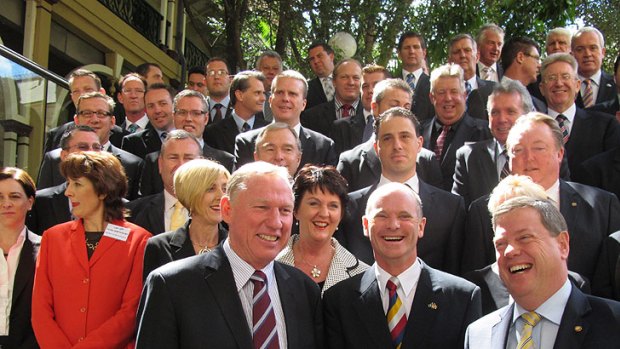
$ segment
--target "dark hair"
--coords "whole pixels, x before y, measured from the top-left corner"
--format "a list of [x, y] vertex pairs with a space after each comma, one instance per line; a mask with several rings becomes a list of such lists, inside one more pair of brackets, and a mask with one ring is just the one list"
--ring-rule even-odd
[[71, 124], [66, 130], [63, 134], [60, 140], [60, 148], [66, 151], [69, 147], [69, 143], [77, 131], [78, 132], [91, 132], [97, 135], [95, 130], [89, 126], [85, 125], [79, 125]]
[[302, 199], [306, 192], [316, 192], [318, 188], [325, 193], [329, 193], [334, 194], [339, 197], [341, 204], [341, 217], [344, 217], [346, 207], [348, 200], [348, 184], [345, 178], [332, 166], [319, 167], [311, 164], [306, 164], [297, 174], [293, 185], [294, 199], [295, 197], [294, 209], [295, 213], [299, 209]]
[[308, 49], [307, 51], [309, 52], [311, 50], [317, 47], [321, 47], [329, 54], [334, 54], [334, 52], [333, 48], [329, 45], [325, 43], [321, 42], [314, 42], [316, 43], [311, 44]]
[[140, 65], [136, 67], [135, 72], [140, 75], [140, 76], [145, 77], [147, 76], [148, 72], [151, 68], [151, 67], [155, 67], [161, 70], [161, 68], [158, 64], [149, 62], [145, 62], [147, 63], [140, 64]]
[[188, 76], [188, 77], [192, 74], [197, 74], [206, 75], [206, 72], [204, 67], [198, 66], [194, 66], [189, 69], [187, 74]]
[[165, 90], [169, 93], [171, 101], [173, 100], [176, 94], [176, 91], [170, 86], [163, 83], [154, 83], [147, 87], [147, 88], [145, 92], [145, 97], [148, 92], [154, 90], [161, 90], [161, 89]]
[[206, 66], [207, 67], [210, 63], [220, 61], [218, 62], [223, 62], [226, 66], [226, 68], [230, 75], [231, 70], [229, 65], [226, 59], [222, 57], [218, 56], [214, 56], [207, 61], [205, 65], [205, 76], [207, 72]]
[[420, 42], [422, 49], [427, 49], [426, 43], [424, 37], [420, 34], [416, 32], [410, 31], [403, 33], [399, 38], [397, 46], [397, 50], [399, 51], [401, 50], [405, 40], [411, 38], [417, 38]]
[[33, 180], [27, 172], [21, 169], [14, 167], [5, 167], [0, 169], [0, 181], [8, 179], [12, 179], [18, 182], [22, 187], [25, 193], [28, 198], [35, 198], [36, 188], [35, 184]]
[[378, 140], [378, 135], [381, 124], [387, 120], [385, 119], [396, 117], [401, 117], [410, 120], [415, 130], [417, 136], [421, 136], [421, 128], [420, 123], [415, 115], [408, 109], [400, 107], [394, 107], [389, 109], [375, 119], [374, 124], [374, 131], [376, 139]]
[[245, 92], [250, 86], [250, 79], [253, 78], [259, 80], [262, 84], [265, 80], [265, 76], [261, 72], [257, 71], [243, 71], [236, 74], [231, 83], [229, 93], [231, 106], [232, 104], [233, 108], [237, 101], [237, 99], [235, 95], [235, 91], [239, 90]]
[[540, 47], [535, 41], [531, 39], [526, 37], [519, 36], [510, 38], [504, 45], [501, 51], [501, 66], [504, 71], [508, 69], [511, 66], [519, 52], [529, 53], [528, 51], [533, 47], [540, 51]]
[[93, 152], [89, 151], [69, 154], [61, 163], [60, 167], [61, 173], [65, 178], [70, 179], [86, 178], [91, 182], [97, 195], [106, 195], [103, 201], [104, 207], [104, 219], [109, 222], [113, 220], [123, 219], [125, 212], [123, 197], [126, 195], [128, 186], [125, 172], [119, 160], [112, 154], [108, 152]]

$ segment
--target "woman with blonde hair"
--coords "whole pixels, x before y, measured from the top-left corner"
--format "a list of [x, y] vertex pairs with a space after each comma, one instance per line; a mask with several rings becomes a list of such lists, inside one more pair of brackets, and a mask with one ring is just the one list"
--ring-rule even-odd
[[190, 218], [185, 225], [176, 230], [157, 235], [148, 242], [145, 253], [144, 262], [144, 279], [156, 268], [172, 261], [211, 251], [215, 247], [227, 237], [227, 230], [221, 225], [220, 200], [225, 192], [230, 173], [221, 165], [213, 161], [204, 159], [197, 159], [188, 162], [179, 167], [174, 174], [174, 190], [177, 198], [181, 204], [189, 210]]

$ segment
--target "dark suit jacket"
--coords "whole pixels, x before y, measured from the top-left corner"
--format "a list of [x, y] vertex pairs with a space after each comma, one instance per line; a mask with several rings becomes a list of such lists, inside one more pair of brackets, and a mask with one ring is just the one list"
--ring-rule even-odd
[[[74, 125], [74, 121], [71, 121], [52, 129], [46, 134], [46, 138], [44, 146], [44, 153], [51, 151], [60, 147], [60, 143], [62, 136], [70, 126]], [[111, 131], [110, 138], [110, 142], [116, 147], [121, 147], [123, 137], [129, 134], [128, 132], [117, 125], [114, 125]]]
[[[144, 166], [141, 176], [140, 185], [140, 192], [141, 196], [150, 195], [161, 192], [165, 189], [160, 175], [158, 165], [159, 151], [145, 155]], [[234, 157], [230, 154], [224, 151], [213, 148], [205, 143], [203, 150], [203, 156], [205, 159], [214, 160], [224, 166], [228, 171], [232, 173], [234, 164]]]
[[[253, 348], [251, 331], [248, 326], [238, 294], [231, 267], [221, 245], [212, 252], [166, 264], [152, 272], [146, 280], [138, 312], [137, 348], [164, 348], [168, 349], [181, 348], [204, 348], [206, 344], [213, 348]], [[320, 291], [316, 284], [296, 268], [274, 261], [274, 271], [277, 281], [281, 304], [285, 318], [288, 348], [321, 348], [323, 341], [322, 314], [320, 300]]]
[[126, 151], [135, 155], [143, 159], [149, 153], [160, 150], [162, 143], [161, 139], [154, 127], [149, 123], [146, 129], [142, 131], [127, 135], [123, 139], [121, 148]]
[[480, 197], [490, 194], [494, 187], [498, 184], [499, 180], [495, 161], [487, 149], [495, 144], [495, 138], [482, 141], [463, 145], [456, 153], [456, 163], [454, 175], [454, 181], [452, 189], [452, 193], [462, 196], [465, 201], [465, 207], [469, 207], [470, 203]]
[[[236, 122], [233, 117], [229, 117], [210, 125], [205, 129], [203, 138], [208, 145], [212, 147], [234, 155], [235, 143], [235, 138], [239, 133]], [[257, 129], [267, 125], [268, 123], [261, 117], [256, 115], [252, 129]]]
[[[224, 112], [223, 110], [222, 119], [222, 120], [230, 117], [232, 113], [233, 109], [233, 107], [232, 103], [229, 102], [228, 106]], [[209, 119], [207, 123], [207, 124], [211, 124], [215, 122], [212, 120], [210, 112], [208, 113]], [[210, 100], [207, 105], [209, 108], [210, 102]], [[210, 98], [211, 97], [207, 97], [208, 101]]]
[[[490, 313], [509, 304], [509, 292], [499, 276], [499, 275], [492, 271], [491, 265], [487, 266], [487, 267], [466, 273], [463, 277], [480, 287], [482, 298], [482, 313], [485, 315]], [[569, 271], [568, 276], [569, 280], [583, 292], [589, 294], [590, 292], [590, 286], [588, 280], [584, 279], [580, 274]]]
[[[462, 198], [429, 185], [420, 180], [419, 185], [419, 195], [423, 206], [423, 210], [426, 221], [424, 237], [417, 242], [418, 256], [423, 259], [432, 267], [455, 274], [459, 271], [459, 260], [462, 247], [465, 210]], [[347, 216], [334, 236], [341, 244], [362, 261], [370, 265], [374, 262], [374, 258], [371, 245], [368, 238], [363, 235], [362, 220], [368, 199], [379, 183], [375, 183], [375, 185], [350, 193], [347, 208]]]
[[[148, 241], [145, 250], [143, 274], [145, 280], [150, 272], [163, 265], [173, 261], [197, 255], [189, 238], [189, 226], [191, 223], [191, 217], [185, 225], [173, 231], [169, 231], [155, 236]], [[221, 243], [228, 235], [227, 230], [220, 224], [218, 231], [218, 243]]]
[[[620, 203], [614, 194], [596, 188], [576, 183], [560, 180], [560, 211], [565, 219], [567, 224], [570, 237], [570, 253], [568, 259], [568, 268], [582, 275], [592, 281], [602, 243], [609, 234], [620, 229]], [[493, 233], [490, 216], [487, 209], [488, 195], [473, 202], [468, 215], [463, 254], [462, 273], [469, 271], [482, 268], [494, 262], [496, 258], [493, 242]]]
[[366, 122], [363, 111], [363, 106], [362, 108], [362, 112], [355, 115], [349, 118], [340, 119], [333, 122], [329, 135], [329, 136], [335, 143], [337, 153], [340, 154], [345, 151], [353, 148], [362, 143], [364, 131], [366, 126]]
[[[128, 184], [128, 189], [126, 198], [130, 200], [137, 198], [139, 188], [140, 174], [143, 168], [144, 163], [142, 159], [130, 153], [111, 145], [108, 151], [119, 159], [126, 173]], [[47, 188], [64, 183], [67, 180], [61, 175], [59, 167], [61, 161], [60, 158], [61, 149], [59, 148], [44, 154], [43, 162], [40, 169], [37, 186], [40, 189]]]
[[[336, 114], [335, 98], [334, 100], [320, 104], [309, 109], [306, 108], [301, 115], [301, 123], [305, 128], [313, 130], [326, 136], [330, 135], [334, 123], [337, 119]], [[363, 119], [363, 107], [360, 99], [358, 103], [355, 116], [360, 115]]]
[[31, 312], [32, 294], [34, 279], [36, 261], [40, 245], [41, 237], [27, 231], [26, 235], [20, 256], [13, 283], [12, 304], [9, 319], [9, 335], [5, 338], [6, 348], [11, 348], [30, 349], [39, 348], [31, 324]]
[[481, 79], [478, 76], [476, 79], [478, 86], [478, 88], [471, 91], [468, 97], [466, 102], [467, 108], [467, 114], [475, 118], [486, 120], [488, 121], [487, 103], [489, 95], [491, 94], [496, 84], [495, 82]]
[[[335, 166], [338, 160], [338, 154], [336, 153], [333, 141], [329, 138], [319, 133], [301, 126], [299, 138], [302, 146], [302, 155], [299, 169], [306, 164], [310, 163], [318, 165], [330, 165]], [[248, 131], [237, 136], [235, 142], [235, 168], [238, 168], [247, 163], [254, 162], [254, 157], [255, 141], [262, 129]]]
[[[562, 316], [553, 349], [606, 348], [615, 348], [620, 342], [620, 303], [584, 294], [577, 287], [573, 287]], [[471, 324], [467, 331], [465, 342], [465, 348], [505, 348], [506, 339], [512, 320], [514, 308], [514, 303], [511, 304], [488, 315]], [[581, 331], [576, 331], [577, 327], [581, 328]]]
[[155, 236], [166, 231], [164, 219], [164, 213], [165, 197], [164, 197], [163, 189], [159, 193], [141, 197], [141, 198], [134, 200], [127, 204], [127, 208], [130, 212], [130, 216], [128, 220], [133, 223], [140, 226]]
[[38, 235], [42, 235], [44, 231], [55, 225], [66, 222], [71, 221], [71, 213], [69, 207], [69, 200], [64, 194], [67, 185], [65, 181], [61, 184], [53, 187], [37, 190], [34, 204], [27, 218], [26, 224], [31, 231]]
[[599, 103], [598, 103], [591, 107], [586, 110], [588, 110], [604, 112], [611, 115], [615, 117], [616, 113], [616, 112], [620, 111], [620, 101], [617, 96], [615, 98]]
[[[451, 142], [444, 145], [442, 157], [440, 163], [442, 174], [442, 184], [440, 188], [449, 191], [452, 189], [454, 172], [456, 163], [456, 151], [467, 142], [474, 142], [489, 139], [492, 137], [486, 121], [472, 118], [468, 114], [464, 114], [457, 128], [454, 132], [453, 137]], [[435, 148], [431, 137], [436, 118], [435, 116], [424, 124], [422, 133], [424, 140], [424, 147], [431, 150]]]
[[620, 146], [611, 150], [606, 151], [591, 158], [579, 165], [572, 176], [573, 180], [577, 182], [597, 187], [611, 192], [620, 198]]
[[569, 168], [571, 172], [576, 171], [579, 164], [592, 157], [603, 152], [614, 148], [620, 146], [620, 125], [614, 117], [608, 114], [577, 108], [576, 114], [572, 124], [568, 142], [564, 145]]
[[[401, 348], [462, 348], [466, 327], [481, 316], [480, 291], [478, 287], [460, 278], [434, 269], [421, 262], [422, 268], [411, 310], [406, 326]], [[324, 311], [327, 347], [332, 349], [349, 348], [393, 348], [392, 341], [382, 302], [374, 268], [370, 268], [363, 273], [342, 281], [329, 289], [324, 293]]]
[[[617, 90], [613, 75], [608, 74], [604, 71], [601, 71], [601, 76], [598, 93], [594, 102], [594, 104], [598, 104], [613, 99], [617, 99]], [[579, 92], [576, 99], [576, 105], [580, 108], [584, 108], [583, 100], [580, 92]]]
[[[500, 82], [504, 74], [504, 71], [499, 61], [496, 65], [497, 71], [498, 79]], [[476, 75], [479, 79], [480, 77], [480, 73], [479, 68], [477, 63], [476, 66]]]
[[315, 106], [328, 101], [326, 96], [321, 82], [319, 78], [315, 76], [315, 78], [308, 81], [308, 86], [307, 101], [305, 109], [309, 109]]
[[592, 281], [592, 293], [595, 295], [620, 301], [620, 231], [618, 231], [605, 238], [594, 277]]

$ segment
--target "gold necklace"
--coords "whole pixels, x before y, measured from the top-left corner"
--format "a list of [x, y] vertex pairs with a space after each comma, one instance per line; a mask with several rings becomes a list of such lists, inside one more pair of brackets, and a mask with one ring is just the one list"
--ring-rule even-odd
[[213, 250], [213, 248], [210, 248], [208, 247], [208, 243], [204, 245], [199, 244], [191, 240], [192, 244], [199, 247], [200, 248], [197, 254], [201, 254], [209, 252]]
[[[303, 251], [300, 244], [299, 244], [298, 249], [299, 253], [299, 257], [301, 257], [301, 261], [308, 266], [313, 268], [310, 271], [311, 276], [315, 278], [319, 278], [322, 272], [317, 265], [318, 264], [312, 264], [307, 262], [305, 258], [303, 256]], [[333, 257], [333, 245], [332, 247], [332, 259]], [[299, 242], [299, 240], [296, 241]]]
[[94, 244], [87, 241], [86, 240], [86, 245], [89, 250], [94, 251], [95, 251], [95, 250], [98, 246], [99, 241], [95, 242]]

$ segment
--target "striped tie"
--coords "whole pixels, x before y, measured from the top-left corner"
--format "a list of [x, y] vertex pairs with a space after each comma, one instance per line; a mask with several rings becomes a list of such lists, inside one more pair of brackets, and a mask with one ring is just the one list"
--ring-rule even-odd
[[409, 73], [406, 77], [406, 81], [408, 85], [409, 85], [413, 92], [414, 90], [415, 92], [416, 80], [415, 76], [413, 73]]
[[279, 349], [279, 342], [274, 312], [272, 304], [268, 293], [267, 280], [266, 275], [261, 271], [257, 270], [250, 278], [254, 286], [253, 295], [253, 344], [255, 349]]
[[591, 84], [592, 80], [590, 79], [586, 79], [582, 82], [586, 85], [585, 86], [583, 98], [584, 107], [586, 108], [590, 107], [595, 104], [594, 103], [592, 86]]
[[557, 121], [562, 133], [563, 138], [563, 142], [565, 145], [568, 141], [569, 137], [568, 129], [566, 123], [569, 120], [563, 114], [559, 114], [556, 118], [556, 122]]
[[445, 143], [446, 138], [450, 130], [450, 126], [445, 126], [445, 124], [442, 128], [441, 132], [437, 138], [434, 151], [436, 155], [438, 160], [441, 161]]
[[502, 168], [500, 176], [500, 180], [502, 180], [508, 176], [509, 174], [510, 176], [509, 158], [506, 149], [504, 149], [501, 154], [501, 155], [505, 160], [504, 165]]
[[397, 289], [399, 286], [399, 282], [397, 278], [393, 277], [388, 280], [386, 287], [387, 286], [389, 293], [389, 306], [387, 316], [388, 325], [391, 335], [394, 348], [400, 349], [403, 341], [407, 319], [405, 308], [397, 294]]
[[534, 341], [532, 337], [533, 328], [541, 321], [541, 316], [535, 312], [529, 312], [527, 313], [523, 313], [521, 316], [524, 322], [524, 325], [521, 334], [521, 336], [516, 348], [519, 349], [530, 349], [534, 347]]

